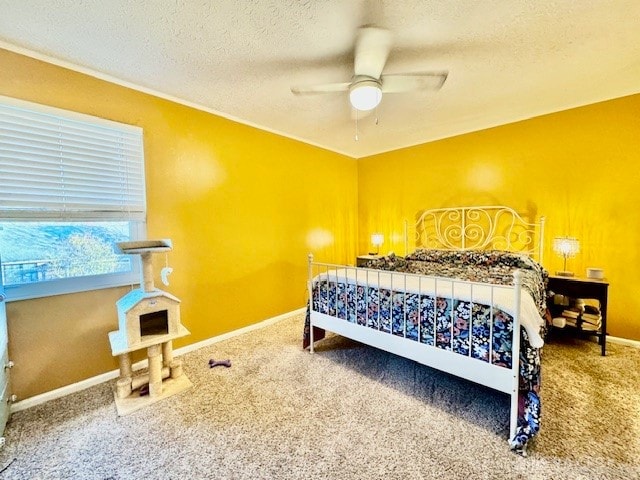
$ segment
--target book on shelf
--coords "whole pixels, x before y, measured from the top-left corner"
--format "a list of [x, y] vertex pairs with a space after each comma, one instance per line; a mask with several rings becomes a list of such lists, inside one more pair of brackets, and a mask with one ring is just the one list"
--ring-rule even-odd
[[596, 332], [600, 330], [601, 325], [599, 324], [593, 324], [585, 322], [582, 322], [580, 328], [585, 331], [592, 331]]
[[585, 306], [584, 312], [583, 314], [587, 315], [600, 316], [601, 314], [600, 309], [595, 307], [589, 306]]
[[597, 299], [585, 298], [587, 299], [581, 299], [584, 306], [585, 311], [590, 310], [594, 310], [599, 312], [601, 308], [600, 301]]
[[596, 299], [570, 298], [565, 297], [567, 301], [564, 304], [557, 322], [562, 323], [566, 325], [587, 331], [599, 331], [601, 327], [602, 318], [600, 301]]
[[581, 311], [576, 309], [570, 308], [568, 309], [564, 309], [562, 312], [562, 316], [568, 318], [576, 319], [580, 317], [581, 313]]
[[578, 322], [577, 318], [564, 317], [566, 325], [573, 327], [577, 327], [578, 323]]
[[584, 322], [590, 323], [593, 324], [598, 324], [602, 321], [602, 317], [601, 314], [599, 314], [583, 313], [580, 318]]

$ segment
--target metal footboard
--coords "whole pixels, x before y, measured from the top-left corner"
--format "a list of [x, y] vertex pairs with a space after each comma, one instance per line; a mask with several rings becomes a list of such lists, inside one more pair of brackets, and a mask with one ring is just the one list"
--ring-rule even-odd
[[[310, 353], [314, 352], [313, 329], [318, 327], [494, 389], [509, 394], [511, 398], [510, 415], [510, 439], [515, 436], [517, 428], [520, 344], [520, 311], [522, 274], [519, 270], [514, 273], [514, 286], [507, 286], [472, 282], [453, 279], [316, 262], [310, 253], [308, 260], [308, 284], [310, 319]], [[494, 333], [495, 316], [506, 307], [505, 297], [512, 303], [508, 313], [512, 318], [511, 368], [494, 363]], [[476, 305], [489, 307], [489, 349], [486, 361], [474, 355], [473, 342], [474, 311]], [[469, 303], [469, 316], [468, 338], [461, 338], [462, 333], [456, 329], [454, 304], [461, 301]], [[441, 298], [449, 301], [451, 317], [447, 344], [442, 339], [447, 337], [438, 328], [438, 302]], [[433, 332], [423, 331], [423, 323], [431, 326], [423, 311], [423, 298], [433, 298]], [[381, 297], [389, 291], [388, 332], [381, 311]], [[408, 319], [407, 299], [416, 297], [418, 302], [417, 318], [413, 313]], [[349, 310], [349, 285], [356, 293], [354, 313]], [[364, 294], [365, 317], [357, 317], [363, 304], [356, 297], [361, 288]], [[402, 301], [402, 318], [394, 317], [393, 303]], [[319, 305], [323, 287], [327, 301], [333, 299], [334, 304]], [[454, 345], [468, 346], [466, 355], [454, 352]], [[394, 319], [399, 322], [401, 328], [394, 330]], [[374, 300], [370, 295], [377, 296], [377, 308]], [[417, 323], [416, 339], [412, 338]], [[376, 315], [370, 314], [378, 308]], [[433, 339], [432, 345], [427, 339]]]

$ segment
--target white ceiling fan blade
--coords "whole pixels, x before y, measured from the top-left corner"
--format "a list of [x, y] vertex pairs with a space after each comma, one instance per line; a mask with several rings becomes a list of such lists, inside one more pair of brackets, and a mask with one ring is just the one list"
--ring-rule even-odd
[[356, 41], [354, 56], [354, 72], [356, 76], [367, 76], [375, 79], [379, 79], [385, 65], [391, 46], [391, 35], [388, 30], [376, 27], [363, 27], [359, 29]]
[[342, 82], [340, 83], [334, 83], [324, 84], [305, 86], [299, 86], [291, 87], [292, 93], [297, 94], [312, 94], [331, 93], [348, 91], [351, 84], [350, 82]]
[[394, 74], [384, 75], [381, 77], [382, 85], [382, 91], [385, 93], [394, 93], [421, 90], [437, 90], [441, 88], [448, 76], [448, 72], [443, 71], [441, 72], [430, 72], [407, 74]]

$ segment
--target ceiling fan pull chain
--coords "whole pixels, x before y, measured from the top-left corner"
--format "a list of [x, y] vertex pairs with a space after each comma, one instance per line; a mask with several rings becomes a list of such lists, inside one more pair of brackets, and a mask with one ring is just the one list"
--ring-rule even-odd
[[355, 141], [357, 141], [359, 140], [358, 129], [358, 111], [359, 110], [355, 109], [356, 114], [355, 117], [355, 138], [354, 136]]

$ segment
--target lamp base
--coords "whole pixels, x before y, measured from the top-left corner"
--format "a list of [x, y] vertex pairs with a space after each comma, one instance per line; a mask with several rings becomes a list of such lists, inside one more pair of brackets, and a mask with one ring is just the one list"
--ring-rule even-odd
[[568, 277], [574, 277], [574, 272], [566, 271], [557, 271], [556, 274], [557, 276]]

